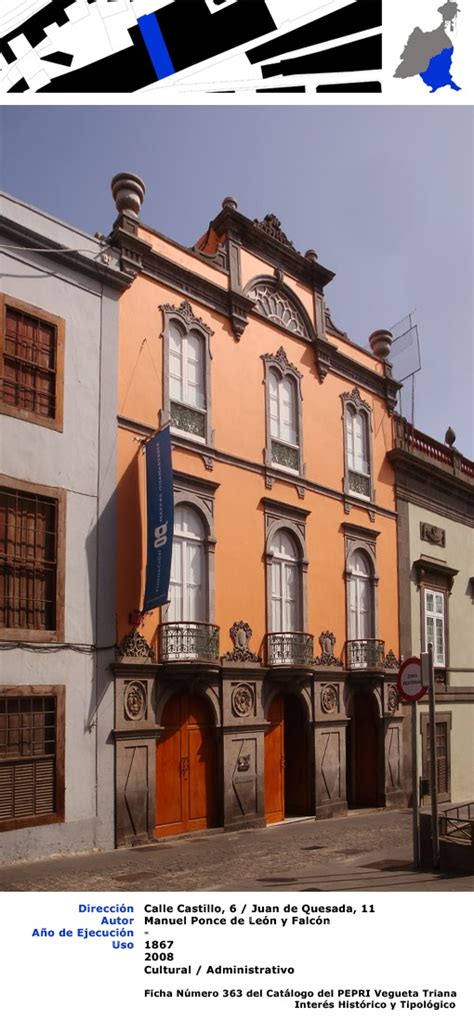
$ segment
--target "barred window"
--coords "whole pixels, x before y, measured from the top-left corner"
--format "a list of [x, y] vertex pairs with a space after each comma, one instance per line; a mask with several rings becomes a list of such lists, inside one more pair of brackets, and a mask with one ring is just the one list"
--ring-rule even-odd
[[57, 630], [56, 592], [57, 588], [58, 506], [57, 500], [37, 494], [0, 486], [0, 630], [53, 631]]
[[[63, 738], [59, 731], [59, 719], [58, 702], [64, 697], [63, 688], [43, 688], [36, 690], [47, 691], [47, 695], [11, 694], [0, 697], [0, 828], [16, 827], [30, 824], [47, 823], [52, 820], [61, 820], [63, 812]], [[29, 687], [28, 692], [36, 689]]]
[[62, 428], [63, 353], [64, 325], [63, 320], [11, 298], [1, 298], [2, 324], [2, 360], [0, 386], [0, 401], [2, 412], [58, 429]]

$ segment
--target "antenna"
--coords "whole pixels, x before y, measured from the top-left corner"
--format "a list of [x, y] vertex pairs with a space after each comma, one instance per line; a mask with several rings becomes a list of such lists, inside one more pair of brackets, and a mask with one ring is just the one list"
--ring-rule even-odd
[[[390, 360], [393, 365], [395, 378], [401, 383], [411, 381], [411, 425], [414, 426], [415, 408], [415, 376], [421, 369], [421, 356], [418, 329], [415, 319], [415, 310], [391, 327], [391, 331], [394, 337], [390, 353]], [[399, 412], [403, 416], [402, 401], [402, 388], [399, 394]]]

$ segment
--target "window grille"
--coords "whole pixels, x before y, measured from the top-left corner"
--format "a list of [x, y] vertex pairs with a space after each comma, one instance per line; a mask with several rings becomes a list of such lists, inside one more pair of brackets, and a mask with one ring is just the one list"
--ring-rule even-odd
[[0, 822], [55, 814], [56, 809], [56, 725], [57, 719], [56, 700], [55, 696], [0, 696]]
[[2, 396], [4, 404], [31, 412], [42, 417], [54, 419], [56, 415], [57, 336], [56, 326], [7, 305], [5, 311], [4, 364], [2, 388]]
[[0, 628], [54, 631], [56, 627], [57, 532], [57, 502], [53, 499], [0, 487]]

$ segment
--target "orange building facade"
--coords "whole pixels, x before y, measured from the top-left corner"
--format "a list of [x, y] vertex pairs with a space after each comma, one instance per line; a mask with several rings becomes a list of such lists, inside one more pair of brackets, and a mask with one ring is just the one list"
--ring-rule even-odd
[[[387, 807], [407, 803], [403, 771], [403, 718], [395, 688], [399, 651], [396, 511], [393, 469], [386, 455], [392, 446], [392, 416], [398, 389], [387, 361], [391, 337], [382, 331], [371, 336], [372, 353], [354, 344], [332, 321], [323, 295], [333, 276], [312, 251], [298, 253], [273, 215], [252, 223], [229, 198], [198, 243], [189, 250], [140, 223], [143, 184], [131, 175], [117, 175], [113, 187], [119, 213], [111, 237], [133, 282], [121, 299], [118, 414], [118, 571], [117, 616], [121, 655], [115, 667], [116, 816], [118, 844], [211, 827], [235, 828], [276, 822], [288, 817], [328, 817], [358, 806]], [[146, 523], [144, 442], [166, 423], [171, 423], [175, 524], [169, 604], [138, 619], [145, 585]]]

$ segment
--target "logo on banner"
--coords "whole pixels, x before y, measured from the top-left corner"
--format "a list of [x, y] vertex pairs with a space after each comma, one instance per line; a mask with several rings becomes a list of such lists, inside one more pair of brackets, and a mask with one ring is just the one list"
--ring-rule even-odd
[[164, 604], [168, 601], [168, 595], [171, 567], [173, 524], [173, 480], [172, 473], [170, 428], [168, 426], [147, 441], [146, 448], [147, 527], [147, 558], [144, 612]]

